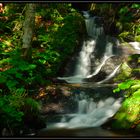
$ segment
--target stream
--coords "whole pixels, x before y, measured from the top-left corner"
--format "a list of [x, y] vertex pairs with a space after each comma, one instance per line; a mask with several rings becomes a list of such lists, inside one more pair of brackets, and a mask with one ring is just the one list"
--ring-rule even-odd
[[[104, 125], [117, 111], [120, 107], [123, 100], [123, 98], [120, 94], [116, 94], [112, 93], [112, 89], [113, 89], [115, 85], [107, 84], [94, 84], [94, 85], [90, 83], [86, 84], [81, 84], [76, 88], [75, 89], [76, 84], [72, 84], [73, 87], [71, 91], [72, 91], [72, 95], [69, 100], [68, 102], [69, 106], [66, 107], [64, 112], [55, 114], [48, 114], [46, 117], [46, 128], [40, 130], [36, 135], [38, 137], [58, 138], [62, 137], [66, 138], [70, 138], [75, 137], [73, 138], [84, 137], [100, 137], [117, 138], [115, 137], [122, 138], [120, 137], [125, 138], [139, 137], [139, 134], [134, 133], [130, 131], [120, 130], [113, 130], [108, 126], [110, 125]], [[74, 101], [71, 103], [69, 102]], [[73, 103], [76, 102], [76, 104]]]
[[[84, 17], [88, 35], [88, 39], [83, 41], [83, 46], [82, 44], [81, 50], [76, 58], [75, 63], [75, 67], [74, 65], [70, 66], [74, 69], [73, 72], [67, 72], [62, 76], [56, 78], [60, 80], [65, 80], [68, 84], [66, 85], [72, 85], [73, 87], [78, 84], [77, 90], [71, 90], [72, 94], [71, 98], [67, 101], [69, 105], [65, 109], [64, 113], [55, 114], [51, 114], [47, 116], [46, 123], [46, 128], [39, 131], [36, 135], [40, 137], [85, 137], [138, 137], [139, 135], [134, 133], [122, 130], [115, 131], [108, 127], [104, 128], [103, 126], [108, 120], [112, 118], [119, 109], [124, 98], [119, 94], [113, 93], [113, 89], [115, 88], [116, 84], [112, 80], [119, 72], [122, 61], [120, 55], [118, 48], [119, 42], [116, 38], [105, 35], [103, 27], [102, 18], [96, 16], [92, 17], [87, 11], [84, 11], [83, 14]], [[130, 43], [133, 45], [135, 43]]]

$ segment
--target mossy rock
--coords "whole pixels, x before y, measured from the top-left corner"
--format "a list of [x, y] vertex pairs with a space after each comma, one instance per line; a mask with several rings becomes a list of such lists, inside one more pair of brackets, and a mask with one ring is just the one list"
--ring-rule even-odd
[[132, 70], [126, 62], [124, 62], [121, 66], [121, 70], [122, 70], [125, 76], [129, 77], [131, 73]]
[[[139, 107], [140, 99], [140, 89], [138, 86], [138, 90], [137, 90], [133, 93], [132, 94], [132, 95], [125, 99], [124, 102], [123, 102], [121, 107], [114, 117], [115, 119], [115, 120], [112, 124], [112, 128], [119, 129], [123, 129], [121, 128], [128, 129], [136, 128], [138, 129], [140, 128], [139, 123], [136, 122], [139, 122], [140, 116], [140, 105]], [[134, 86], [136, 86], [135, 84]]]
[[124, 80], [130, 77], [131, 75], [132, 70], [127, 63], [128, 62], [124, 62], [121, 66], [120, 68], [120, 72], [116, 78], [114, 78], [114, 81], [119, 81]]
[[135, 41], [140, 42], [140, 35], [136, 36], [135, 37]]
[[125, 31], [119, 34], [120, 41], [121, 40], [123, 42], [133, 42], [135, 39], [133, 34], [127, 31]]
[[128, 42], [124, 42], [120, 44], [120, 46], [125, 47], [131, 47], [131, 46]]

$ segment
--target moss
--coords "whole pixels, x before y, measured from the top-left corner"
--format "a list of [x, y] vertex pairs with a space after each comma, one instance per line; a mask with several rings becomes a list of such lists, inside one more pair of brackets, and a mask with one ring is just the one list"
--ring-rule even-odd
[[127, 31], [124, 31], [118, 35], [119, 39], [123, 42], [127, 42], [134, 41], [134, 39], [135, 41], [134, 36], [131, 32]]
[[126, 62], [124, 62], [121, 67], [121, 68], [123, 71], [124, 75], [128, 77], [129, 76], [130, 76], [132, 70], [128, 65]]
[[140, 118], [140, 106], [139, 108], [140, 100], [140, 90], [138, 90], [134, 92], [130, 97], [126, 98], [121, 107], [114, 117], [115, 119], [116, 120], [112, 123], [112, 127], [116, 129], [118, 129], [119, 127], [119, 129], [123, 128], [128, 129], [134, 128], [135, 126], [139, 127], [136, 129], [139, 129], [140, 127], [140, 126], [136, 126], [140, 124], [139, 123], [137, 125], [137, 122], [139, 122]]
[[124, 62], [121, 66], [120, 69], [121, 73], [115, 78], [114, 77], [114, 81], [121, 81], [126, 79], [130, 77], [131, 75], [132, 70], [127, 63], [128, 62]]
[[140, 35], [136, 36], [135, 37], [135, 41], [140, 42]]

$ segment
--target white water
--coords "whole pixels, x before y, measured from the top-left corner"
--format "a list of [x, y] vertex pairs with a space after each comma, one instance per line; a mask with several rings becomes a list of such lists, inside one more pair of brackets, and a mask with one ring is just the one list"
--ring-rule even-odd
[[[91, 37], [92, 37], [92, 39], [84, 41], [82, 47], [81, 52], [80, 50], [76, 66], [74, 72], [75, 73], [71, 76], [63, 77], [58, 77], [58, 79], [63, 80], [64, 80], [69, 83], [84, 83], [83, 80], [83, 79], [87, 78], [91, 78], [91, 77], [96, 75], [100, 72], [101, 68], [105, 65], [106, 61], [113, 56], [114, 56], [113, 51], [113, 43], [109, 41], [107, 41], [106, 45], [101, 47], [105, 47], [105, 50], [104, 55], [101, 60], [100, 62], [95, 68], [93, 72], [91, 70], [91, 66], [93, 65], [91, 61], [91, 60], [95, 59], [95, 56], [94, 56], [97, 40], [99, 37], [99, 36], [104, 34], [103, 26], [102, 25], [98, 26], [97, 25], [95, 22], [96, 18], [101, 18], [99, 17], [90, 17], [88, 12], [84, 11], [83, 11], [85, 19], [86, 26], [88, 35]], [[105, 81], [109, 80], [111, 78], [115, 75], [116, 71], [116, 68], [110, 75], [110, 76], [105, 79]], [[105, 35], [104, 37], [106, 37]], [[102, 84], [102, 81], [101, 82]]]
[[74, 75], [79, 75], [82, 77], [80, 78], [84, 78], [88, 75], [89, 75], [91, 63], [90, 61], [91, 59], [92, 53], [94, 50], [96, 44], [95, 40], [90, 40], [92, 41], [84, 41], [82, 48], [82, 50], [80, 52], [79, 61], [77, 65], [76, 69], [74, 73]]
[[[117, 111], [120, 108], [122, 99], [120, 98], [116, 99], [112, 97], [109, 97], [103, 100], [101, 98], [97, 103], [93, 98], [89, 98], [84, 94], [80, 94], [80, 100], [76, 101], [78, 102], [78, 109], [76, 113], [74, 114], [67, 114], [63, 116], [60, 122], [56, 123], [53, 126], [51, 123], [51, 128], [70, 128], [68, 129], [77, 128], [94, 127], [98, 127], [105, 123], [108, 119], [112, 117]], [[91, 18], [89, 18], [89, 14], [85, 12], [84, 11], [84, 16], [86, 17], [85, 21], [87, 29], [88, 35], [93, 38], [91, 40], [83, 41], [83, 45], [79, 55], [76, 68], [73, 76], [65, 77], [58, 77], [58, 79], [66, 80], [69, 83], [83, 83], [82, 79], [86, 78], [90, 78], [95, 75], [99, 73], [102, 68], [106, 63], [107, 60], [114, 56], [113, 51], [113, 43], [109, 41], [107, 41], [106, 45], [102, 47], [106, 47], [102, 58], [99, 65], [96, 66], [95, 70], [91, 74], [91, 66], [92, 64], [90, 59], [96, 57], [94, 56], [96, 49], [97, 40], [100, 35], [104, 34], [103, 28], [102, 26], [98, 27], [96, 26], [95, 21], [95, 17]], [[114, 77], [116, 73], [119, 69], [120, 65], [118, 65], [112, 72], [111, 74], [107, 76], [104, 80], [97, 82], [97, 84], [100, 84], [105, 82], [109, 80], [113, 77]], [[71, 119], [66, 119], [68, 117]]]
[[83, 81], [83, 77], [80, 76], [82, 75], [74, 75], [76, 76], [63, 77], [57, 77], [57, 79], [64, 80], [69, 83], [83, 83], [82, 79]]
[[95, 38], [95, 39], [100, 35], [104, 33], [104, 31], [103, 26], [97, 26], [97, 24], [95, 24], [95, 22], [96, 18], [99, 18], [97, 17], [91, 17], [86, 19], [85, 18], [86, 29], [87, 27], [87, 32], [89, 36]]
[[140, 50], [140, 42], [129, 42], [129, 43], [134, 49], [139, 50]]
[[[70, 128], [68, 129], [77, 128], [94, 127], [98, 127], [102, 125], [104, 123], [111, 117], [115, 114], [120, 107], [121, 105], [122, 98], [115, 99], [112, 97], [108, 97], [108, 98], [104, 100], [100, 100], [97, 102], [95, 102], [93, 98], [87, 99], [84, 98], [78, 101], [78, 109], [77, 113], [73, 114], [74, 115], [66, 114], [66, 115], [62, 117], [61, 122], [55, 123], [56, 124], [49, 126], [52, 128]], [[71, 119], [68, 121], [66, 121], [66, 118], [64, 118], [69, 116], [71, 116]]]
[[[112, 97], [109, 97], [103, 101], [101, 100], [98, 102], [94, 102], [93, 98], [92, 100], [91, 98], [90, 101], [87, 101], [86, 99], [87, 102], [83, 104], [85, 105], [86, 110], [86, 114], [85, 112], [80, 114], [78, 114], [74, 117], [68, 122], [67, 123], [67, 127], [69, 128], [86, 127], [97, 127], [101, 125], [105, 122], [106, 122], [108, 118], [112, 117], [120, 107], [121, 105], [121, 100], [122, 100], [121, 98], [117, 99], [117, 100]], [[83, 110], [83, 106], [81, 109], [81, 105], [80, 107], [79, 110], [80, 112], [82, 108]], [[85, 101], [86, 100], [84, 99], [83, 99], [78, 102], [80, 102], [84, 100], [84, 103]]]
[[85, 18], [89, 18], [90, 16], [88, 11], [83, 11], [83, 15]]
[[91, 62], [90, 62], [92, 55], [93, 51], [94, 53], [94, 49], [96, 45], [96, 44], [95, 40], [90, 40], [92, 41], [84, 41], [83, 44], [82, 49], [79, 54], [79, 58], [77, 64], [74, 74], [74, 76], [62, 77], [58, 77], [58, 79], [67, 81], [69, 83], [83, 83], [83, 81], [82, 80], [88, 76], [86, 75], [89, 75], [91, 69], [90, 65], [91, 67]]
[[[91, 64], [91, 61], [90, 63], [91, 57], [94, 57], [92, 53], [94, 52], [96, 45], [96, 44], [95, 40], [90, 40], [92, 41], [84, 41], [82, 48], [81, 52], [80, 50], [79, 60], [76, 67], [74, 74], [74, 76], [64, 77], [58, 77], [58, 79], [67, 81], [69, 83], [83, 83], [82, 79], [83, 80], [85, 78], [90, 78], [94, 76], [99, 73], [101, 69], [105, 64], [107, 60], [113, 56], [114, 56], [112, 50], [113, 44], [110, 42], [109, 41], [106, 45], [106, 48], [105, 53], [102, 59], [100, 64], [96, 67], [95, 71], [91, 74], [90, 75], [91, 66], [90, 68]], [[109, 77], [104, 80], [106, 81], [110, 79], [115, 75], [116, 71], [117, 69], [118, 71], [118, 68], [116, 69], [111, 73]]]
[[113, 54], [113, 50], [112, 52], [113, 46], [114, 45], [110, 42], [107, 42], [106, 47], [105, 45], [106, 50], [104, 56], [112, 56]]

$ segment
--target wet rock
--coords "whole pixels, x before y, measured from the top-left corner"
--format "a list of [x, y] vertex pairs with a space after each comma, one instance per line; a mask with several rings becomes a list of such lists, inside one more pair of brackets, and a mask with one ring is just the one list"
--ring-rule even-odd
[[12, 135], [8, 129], [7, 128], [3, 128], [2, 132], [2, 136], [5, 136], [3, 137], [8, 136], [12, 136]]
[[110, 130], [108, 129], [111, 129], [112, 124], [114, 120], [114, 118], [112, 117], [108, 119], [105, 123], [101, 125], [102, 128]]
[[89, 82], [97, 82], [103, 80], [107, 75], [105, 71], [100, 71], [98, 74], [90, 78], [86, 78], [82, 81]]
[[60, 88], [63, 95], [66, 96], [70, 96], [71, 94], [70, 88], [68, 87], [62, 87]]
[[136, 54], [140, 54], [140, 50], [135, 49], [133, 45], [131, 43], [133, 42], [130, 42], [130, 44], [126, 42], [125, 43], [121, 43], [118, 47], [119, 53], [118, 51], [118, 55], [121, 55], [123, 57], [128, 57], [129, 55]]
[[54, 77], [49, 77], [51, 78], [48, 78], [51, 82], [55, 84], [56, 83], [68, 83], [64, 80], [58, 79]]
[[116, 66], [118, 66], [123, 60], [123, 58], [119, 56], [113, 56], [111, 57], [107, 60], [105, 65], [101, 68], [101, 71], [105, 72], [107, 76], [108, 75], [110, 74], [115, 70]]
[[42, 114], [47, 114], [58, 113], [62, 113], [63, 111], [63, 106], [60, 102], [59, 104], [54, 103], [50, 103], [50, 104], [43, 106], [41, 113]]

